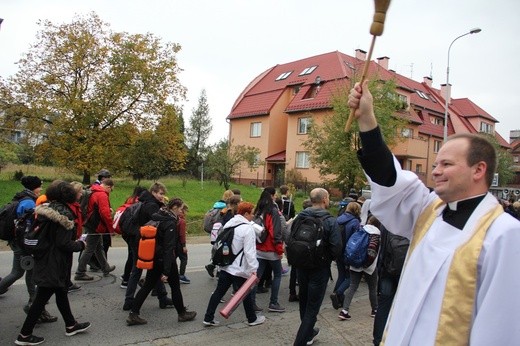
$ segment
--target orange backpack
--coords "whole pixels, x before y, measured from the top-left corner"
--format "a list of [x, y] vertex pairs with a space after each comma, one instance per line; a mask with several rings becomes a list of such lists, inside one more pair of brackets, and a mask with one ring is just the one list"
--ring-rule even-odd
[[140, 238], [138, 250], [138, 258], [136, 263], [136, 267], [140, 269], [144, 269], [148, 270], [153, 269], [153, 262], [155, 253], [157, 229], [159, 222], [155, 221], [151, 221], [146, 224], [140, 227]]

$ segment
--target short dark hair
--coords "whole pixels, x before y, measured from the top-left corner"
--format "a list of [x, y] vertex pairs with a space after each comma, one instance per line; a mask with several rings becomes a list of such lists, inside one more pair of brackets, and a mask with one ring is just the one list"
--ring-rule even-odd
[[61, 180], [57, 180], [49, 185], [45, 193], [49, 201], [55, 201], [63, 203], [72, 203], [76, 201], [76, 191], [73, 186], [73, 185], [67, 182]]
[[460, 139], [458, 138], [465, 139], [469, 142], [469, 146], [466, 158], [468, 166], [472, 166], [483, 160], [487, 165], [486, 172], [486, 182], [488, 187], [490, 187], [492, 183], [497, 165], [497, 153], [492, 143], [486, 138], [483, 135], [467, 133], [461, 133], [450, 136], [447, 140]]
[[289, 192], [289, 187], [286, 185], [281, 185], [280, 188], [280, 193], [283, 195], [287, 194], [288, 190]]
[[184, 204], [183, 200], [179, 198], [172, 198], [172, 199], [168, 201], [167, 205], [168, 209], [172, 209], [174, 207], [182, 208], [182, 207]]

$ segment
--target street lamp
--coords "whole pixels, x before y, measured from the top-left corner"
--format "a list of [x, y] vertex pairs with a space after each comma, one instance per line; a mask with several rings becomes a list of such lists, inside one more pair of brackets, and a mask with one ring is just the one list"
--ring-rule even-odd
[[468, 32], [457, 37], [452, 41], [449, 47], [448, 52], [447, 62], [446, 79], [446, 86], [445, 103], [444, 126], [444, 141], [445, 143], [447, 139], [448, 121], [448, 114], [449, 100], [451, 96], [451, 89], [449, 86], [449, 71], [450, 51], [452, 46], [454, 42], [463, 37], [470, 34], [475, 34], [481, 32], [481, 28], [474, 28]]

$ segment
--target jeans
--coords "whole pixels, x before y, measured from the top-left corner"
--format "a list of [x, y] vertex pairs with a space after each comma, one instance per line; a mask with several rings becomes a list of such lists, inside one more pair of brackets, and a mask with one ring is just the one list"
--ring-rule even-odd
[[378, 278], [377, 271], [374, 271], [370, 276], [366, 273], [362, 272], [350, 271], [351, 283], [345, 295], [344, 309], [348, 310], [352, 299], [359, 286], [360, 281], [363, 274], [365, 275], [365, 279], [368, 285], [369, 289], [369, 298], [372, 310], [376, 310], [378, 308], [377, 297], [377, 286]]
[[[209, 322], [214, 320], [215, 312], [222, 298], [226, 293], [232, 284], [234, 290], [238, 290], [244, 283], [246, 279], [242, 277], [232, 275], [221, 269], [219, 276], [217, 286], [210, 298], [207, 309], [205, 314], [204, 321]], [[255, 321], [257, 317], [253, 307], [253, 303], [252, 292], [248, 293], [243, 300], [243, 304], [248, 323], [251, 323]]]
[[43, 311], [47, 302], [54, 293], [56, 296], [56, 304], [65, 322], [65, 327], [71, 327], [75, 325], [76, 321], [71, 311], [68, 296], [67, 288], [63, 287], [38, 287], [38, 289], [33, 303], [30, 308], [27, 316], [20, 332], [21, 335], [27, 336], [31, 335], [38, 319]]
[[349, 288], [350, 284], [350, 271], [345, 265], [343, 259], [337, 259], [337, 267], [338, 275], [335, 286], [333, 292], [337, 295], [340, 302], [343, 302], [345, 294], [345, 291]]
[[[128, 280], [127, 287], [125, 294], [125, 304], [132, 304], [134, 300], [134, 296], [137, 289], [138, 283], [140, 279], [142, 274], [142, 270], [136, 267], [138, 248], [138, 241], [135, 237], [129, 240], [129, 250], [132, 257], [131, 261], [132, 265], [130, 276]], [[157, 291], [157, 296], [160, 301], [167, 297], [167, 293], [163, 282], [158, 279], [155, 287]]]
[[[268, 263], [270, 264], [273, 271], [273, 278], [271, 286], [270, 304], [274, 304], [274, 305], [278, 304], [278, 296], [281, 280], [281, 276], [282, 268], [281, 259], [275, 260], [274, 261], [262, 259], [258, 258], [259, 266], [257, 272], [257, 276], [260, 277], [262, 276]], [[253, 301], [256, 305], [256, 298], [257, 286], [255, 286], [252, 291], [252, 295]]]
[[[165, 293], [164, 285], [160, 279], [163, 271], [163, 263], [155, 261], [153, 269], [147, 270], [145, 282], [144, 286], [139, 291], [135, 297], [131, 311], [139, 315], [140, 309], [146, 298], [153, 288], [158, 286], [160, 282]], [[176, 262], [172, 262], [171, 270], [168, 276], [168, 282], [172, 291], [172, 300], [175, 308], [179, 315], [187, 311], [184, 305], [183, 298], [180, 288], [179, 274]], [[166, 298], [166, 295], [162, 296]]]
[[374, 320], [373, 333], [373, 344], [377, 346], [380, 344], [385, 327], [397, 288], [399, 280], [399, 277], [391, 277], [383, 275], [379, 279], [379, 296], [377, 312]]
[[89, 231], [87, 235], [86, 240], [86, 246], [80, 258], [76, 274], [84, 274], [86, 271], [86, 267], [90, 260], [93, 255], [95, 255], [100, 265], [100, 269], [104, 272], [109, 272], [109, 265], [107, 261], [103, 246], [103, 241], [101, 235], [97, 233]]
[[21, 260], [24, 255], [24, 251], [15, 243], [9, 243], [10, 246], [13, 252], [13, 259], [11, 272], [0, 281], [0, 292], [7, 290], [11, 285], [25, 274], [25, 278], [26, 286], [30, 299], [34, 298], [36, 290], [35, 285], [32, 279], [33, 270], [24, 271], [21, 266]]
[[312, 270], [298, 269], [297, 272], [299, 284], [299, 307], [301, 323], [298, 330], [294, 344], [295, 346], [306, 345], [312, 336], [318, 313], [326, 291], [330, 273], [330, 268], [325, 267]]

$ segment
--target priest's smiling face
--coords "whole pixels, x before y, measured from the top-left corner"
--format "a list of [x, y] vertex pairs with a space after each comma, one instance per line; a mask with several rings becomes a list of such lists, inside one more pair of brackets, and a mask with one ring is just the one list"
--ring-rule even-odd
[[434, 163], [434, 169], [432, 173], [435, 184], [435, 192], [445, 203], [466, 199], [480, 193], [479, 186], [476, 182], [482, 174], [481, 169], [483, 168], [478, 164], [469, 167], [467, 160], [467, 154], [469, 146], [469, 141], [464, 138], [457, 138], [446, 142], [441, 148]]

